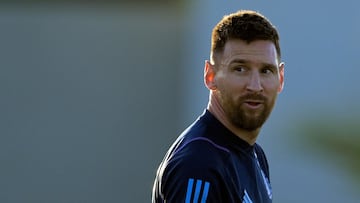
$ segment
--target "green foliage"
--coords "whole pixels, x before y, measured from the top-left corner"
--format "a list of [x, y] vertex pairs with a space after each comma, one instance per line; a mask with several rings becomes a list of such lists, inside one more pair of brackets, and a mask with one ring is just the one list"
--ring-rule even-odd
[[331, 121], [324, 119], [318, 119], [311, 122], [307, 122], [303, 127], [302, 134], [301, 138], [303, 142], [302, 143], [315, 150], [317, 150], [327, 154], [326, 158], [327, 157], [338, 163], [352, 174], [354, 180], [360, 185], [360, 132], [359, 125], [355, 123], [359, 121], [358, 119]]

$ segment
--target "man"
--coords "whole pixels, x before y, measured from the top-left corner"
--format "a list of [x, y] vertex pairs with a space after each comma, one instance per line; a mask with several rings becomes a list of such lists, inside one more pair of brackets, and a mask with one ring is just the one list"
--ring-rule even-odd
[[283, 90], [284, 72], [284, 63], [279, 62], [281, 57], [278, 32], [274, 26], [261, 14], [253, 11], [239, 11], [223, 18], [213, 29], [210, 60], [205, 62], [204, 75], [204, 82], [210, 92], [208, 105], [203, 114], [188, 128], [183, 132], [171, 147], [159, 167], [153, 189], [152, 203], [168, 202], [172, 203], [176, 202], [195, 203], [201, 202], [222, 203], [229, 203], [272, 202], [272, 193], [269, 178], [269, 170], [267, 161], [263, 151], [256, 141], [261, 128], [273, 109], [277, 96]]

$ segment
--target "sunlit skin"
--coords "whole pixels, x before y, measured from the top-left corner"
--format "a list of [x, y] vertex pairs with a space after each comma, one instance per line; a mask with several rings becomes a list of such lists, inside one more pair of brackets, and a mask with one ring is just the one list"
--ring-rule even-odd
[[224, 49], [222, 53], [213, 53], [213, 61], [205, 61], [204, 76], [204, 80], [206, 87], [210, 90], [209, 101], [207, 109], [224, 125], [236, 135], [250, 144], [254, 144], [260, 131], [261, 127], [270, 114], [273, 108], [278, 94], [282, 91], [284, 82], [284, 64], [279, 61], [275, 46], [271, 41], [263, 40], [258, 40], [248, 43], [239, 39], [231, 39], [226, 42]]

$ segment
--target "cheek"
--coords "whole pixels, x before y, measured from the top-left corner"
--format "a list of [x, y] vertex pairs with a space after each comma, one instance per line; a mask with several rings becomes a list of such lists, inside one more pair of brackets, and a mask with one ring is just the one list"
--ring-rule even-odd
[[263, 81], [263, 85], [264, 89], [266, 89], [270, 94], [270, 92], [273, 93], [277, 93], [280, 87], [280, 81], [276, 79], [270, 79], [272, 80], [268, 79], [270, 80], [265, 80]]
[[221, 84], [222, 82], [223, 86], [228, 88], [229, 89], [240, 89], [244, 87], [246, 82], [246, 78], [240, 77], [233, 74], [228, 74], [227, 77], [222, 78]]
[[268, 100], [269, 105], [272, 106], [273, 106], [276, 100], [279, 93], [278, 92], [278, 88], [276, 87], [279, 87], [275, 85], [270, 89], [266, 90], [265, 94]]
[[234, 80], [231, 80], [230, 78], [223, 81], [222, 82], [219, 86], [219, 90], [223, 92], [224, 92], [228, 93], [226, 94], [233, 97], [237, 97], [237, 96], [242, 94], [243, 85], [238, 81]]

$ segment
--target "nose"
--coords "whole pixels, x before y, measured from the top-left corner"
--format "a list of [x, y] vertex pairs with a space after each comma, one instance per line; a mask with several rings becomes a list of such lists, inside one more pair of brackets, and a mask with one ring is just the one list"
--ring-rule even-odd
[[263, 89], [261, 81], [261, 77], [259, 73], [254, 71], [255, 72], [252, 72], [249, 76], [249, 78], [246, 89], [251, 92], [256, 92], [258, 93], [263, 91]]

